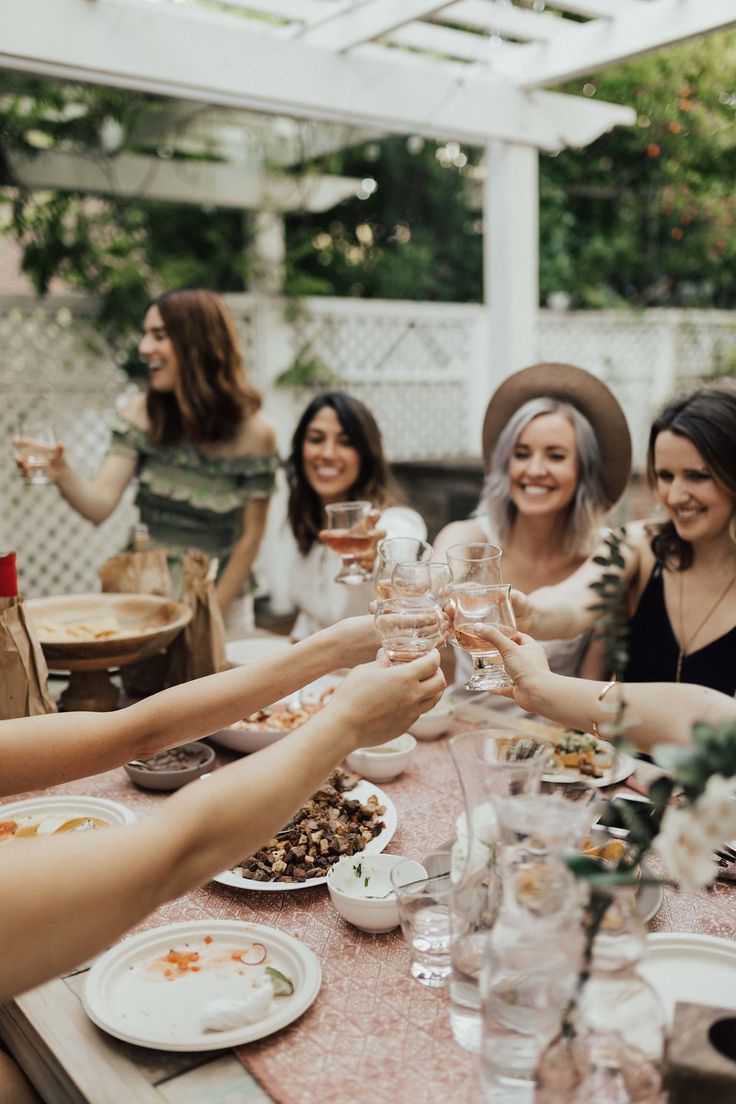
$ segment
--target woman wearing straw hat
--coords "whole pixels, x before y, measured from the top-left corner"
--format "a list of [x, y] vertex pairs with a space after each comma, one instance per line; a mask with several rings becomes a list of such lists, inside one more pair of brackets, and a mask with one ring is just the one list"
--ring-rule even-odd
[[[483, 430], [483, 448], [487, 471], [481, 502], [474, 518], [446, 526], [435, 539], [435, 550], [442, 554], [452, 545], [481, 541], [499, 545], [503, 550], [503, 579], [526, 593], [562, 582], [580, 567], [600, 540], [602, 518], [624, 491], [630, 472], [631, 442], [624, 412], [607, 386], [587, 371], [569, 364], [539, 363], [514, 374], [501, 384], [488, 403]], [[573, 639], [549, 640], [545, 646], [552, 669], [561, 674], [599, 675], [601, 658], [593, 647], [585, 657], [590, 637], [585, 626]], [[459, 652], [460, 663], [467, 657]]]

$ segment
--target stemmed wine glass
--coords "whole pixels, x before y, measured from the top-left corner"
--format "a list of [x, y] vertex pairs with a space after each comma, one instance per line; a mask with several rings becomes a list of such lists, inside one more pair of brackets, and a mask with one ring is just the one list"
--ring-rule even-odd
[[476, 625], [492, 625], [510, 632], [516, 627], [510, 595], [511, 584], [497, 584], [487, 585], [467, 583], [451, 586], [451, 602], [454, 609], [453, 643], [470, 653], [475, 671], [465, 686], [466, 690], [481, 691], [513, 686], [513, 682], [506, 673], [499, 653], [488, 640], [481, 638], [475, 631]]
[[382, 599], [392, 596], [391, 582], [393, 570], [397, 563], [420, 563], [429, 561], [433, 553], [431, 545], [417, 538], [403, 537], [385, 539], [379, 544], [374, 585], [377, 596]]
[[336, 582], [352, 585], [358, 585], [371, 578], [371, 572], [362, 566], [361, 559], [370, 553], [376, 536], [372, 533], [372, 504], [367, 501], [357, 500], [355, 501], [327, 504], [325, 508], [327, 519], [327, 530], [324, 536], [324, 541], [331, 550], [338, 553], [342, 559], [341, 569], [335, 578]]
[[493, 544], [482, 542], [470, 542], [451, 546], [447, 549], [446, 558], [452, 572], [454, 584], [459, 585], [467, 583], [477, 585], [501, 584], [500, 562], [502, 550]]
[[376, 628], [390, 662], [394, 663], [407, 662], [427, 653], [437, 646], [442, 636], [442, 613], [431, 597], [409, 597], [383, 599], [378, 602], [375, 617]]

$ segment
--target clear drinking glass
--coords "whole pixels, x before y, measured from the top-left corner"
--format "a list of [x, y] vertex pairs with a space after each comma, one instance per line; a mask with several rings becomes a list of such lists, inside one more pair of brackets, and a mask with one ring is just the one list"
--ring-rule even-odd
[[355, 501], [329, 504], [325, 506], [327, 518], [327, 533], [324, 541], [330, 549], [342, 557], [342, 566], [334, 581], [350, 585], [358, 585], [371, 578], [371, 572], [362, 566], [360, 560], [371, 552], [374, 540], [371, 530], [370, 516], [372, 509], [371, 502], [358, 500]]
[[454, 582], [458, 584], [469, 583], [480, 585], [500, 584], [502, 582], [500, 564], [502, 553], [500, 547], [484, 542], [470, 542], [452, 546], [446, 550], [446, 558], [452, 572]]
[[447, 563], [433, 562], [421, 562], [397, 563], [392, 571], [390, 587], [392, 596], [401, 597], [428, 596], [441, 603], [448, 597], [452, 576], [451, 569]]
[[375, 615], [375, 626], [389, 659], [393, 663], [406, 662], [425, 654], [438, 645], [442, 631], [442, 613], [430, 597], [415, 598], [390, 598], [379, 601]]
[[378, 545], [378, 551], [374, 584], [377, 596], [381, 599], [393, 596], [391, 583], [394, 567], [399, 563], [420, 563], [429, 561], [433, 553], [432, 546], [425, 541], [414, 538], [397, 537], [384, 540]]
[[[416, 862], [405, 860], [392, 868], [390, 877], [396, 895], [402, 932], [409, 948], [411, 976], [424, 985], [430, 987], [444, 987], [451, 972], [450, 949], [450, 912], [452, 889], [450, 874], [446, 873], [415, 880]], [[407, 881], [409, 866], [411, 870], [409, 875], [413, 880]]]
[[454, 611], [452, 644], [470, 653], [475, 671], [465, 686], [466, 690], [481, 691], [513, 686], [513, 682], [506, 673], [498, 650], [474, 631], [476, 625], [492, 625], [503, 629], [514, 630], [516, 626], [510, 595], [510, 584], [483, 585], [472, 582], [453, 582], [450, 590], [450, 598]]
[[51, 481], [46, 469], [49, 461], [49, 450], [57, 443], [52, 425], [47, 422], [29, 418], [21, 421], [18, 428], [17, 438], [14, 444], [15, 453], [25, 461], [27, 472], [24, 477], [25, 481], [28, 485], [46, 485]]

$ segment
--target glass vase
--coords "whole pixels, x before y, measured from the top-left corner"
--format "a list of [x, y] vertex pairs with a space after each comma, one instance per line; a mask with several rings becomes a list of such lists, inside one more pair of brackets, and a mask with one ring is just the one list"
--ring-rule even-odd
[[527, 737], [497, 728], [476, 730], [453, 737], [449, 742], [452, 758], [459, 775], [465, 802], [465, 811], [458, 820], [458, 834], [452, 856], [453, 892], [451, 914], [451, 946], [452, 972], [450, 980], [451, 1024], [455, 1039], [465, 1049], [478, 1053], [481, 1045], [481, 1024], [479, 980], [486, 937], [495, 923], [501, 899], [497, 864], [500, 842], [500, 826], [493, 799], [537, 794], [549, 756], [548, 748]]
[[636, 908], [634, 886], [627, 885], [611, 890], [612, 900], [594, 940], [589, 975], [578, 992], [576, 1003], [563, 1031], [550, 1045], [538, 1061], [535, 1104], [659, 1104], [663, 1101], [662, 1072], [665, 1052], [666, 1020], [664, 1008], [656, 991], [636, 970], [645, 949], [646, 928]]
[[533, 1104], [535, 1087], [534, 1077], [538, 1058], [551, 1039], [559, 1033], [562, 1018], [574, 994], [582, 960], [583, 944], [581, 899], [578, 885], [557, 852], [523, 844], [504, 847], [501, 859], [502, 902], [498, 918], [488, 938], [480, 979], [482, 1018], [481, 1083], [483, 1104]]

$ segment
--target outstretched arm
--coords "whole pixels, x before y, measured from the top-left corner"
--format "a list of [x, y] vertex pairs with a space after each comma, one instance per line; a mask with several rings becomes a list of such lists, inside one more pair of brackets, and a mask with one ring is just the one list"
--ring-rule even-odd
[[371, 617], [350, 618], [310, 637], [289, 650], [287, 659], [282, 655], [168, 689], [125, 709], [103, 715], [83, 712], [53, 714], [0, 722], [0, 796], [44, 787], [108, 770], [130, 760], [210, 734], [279, 699], [327, 672], [373, 659], [379, 644]]
[[105, 948], [158, 905], [190, 889], [253, 852], [282, 827], [339, 762], [357, 746], [378, 743], [402, 733], [420, 713], [437, 702], [444, 686], [437, 651], [412, 662], [390, 667], [372, 663], [352, 671], [324, 711], [278, 743], [215, 772], [206, 783], [194, 782], [169, 798], [157, 813], [135, 824], [94, 832], [7, 842], [0, 846], [0, 900], [14, 904], [0, 909], [0, 1001], [37, 984]]
[[736, 720], [736, 700], [710, 688], [691, 684], [653, 683], [627, 683], [610, 690], [603, 701], [598, 699], [606, 683], [552, 674], [549, 670], [543, 649], [531, 638], [522, 634], [512, 641], [496, 628], [476, 626], [478, 634], [487, 638], [498, 648], [508, 673], [514, 681], [514, 687], [500, 693], [512, 698], [526, 711], [539, 714], [568, 727], [590, 732], [594, 723], [601, 726], [611, 722], [616, 693], [623, 695], [626, 738], [634, 742], [641, 751], [648, 752], [658, 743], [687, 745], [691, 742], [693, 725], [698, 722], [720, 724]]

